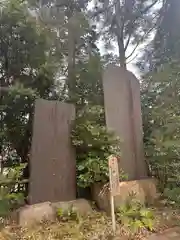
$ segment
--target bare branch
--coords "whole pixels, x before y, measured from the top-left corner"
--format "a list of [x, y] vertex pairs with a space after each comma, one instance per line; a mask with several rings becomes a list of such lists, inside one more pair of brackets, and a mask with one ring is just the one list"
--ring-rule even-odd
[[137, 53], [132, 59], [127, 62], [127, 64], [131, 63], [138, 55]]
[[[141, 39], [139, 42], [138, 40], [138, 42], [131, 53], [132, 54], [129, 54], [126, 58], [126, 60], [130, 58], [134, 53], [142, 41]], [[144, 39], [144, 36], [143, 37]]]
[[[154, 29], [155, 29], [155, 26], [156, 28], [159, 24], [157, 22], [145, 33], [137, 43], [132, 52], [131, 51], [131, 55], [130, 53], [127, 58], [126, 59], [126, 60], [132, 56], [138, 47], [142, 42], [147, 35]], [[157, 16], [156, 14], [155, 18]]]
[[139, 14], [137, 14], [137, 15], [133, 17], [133, 16], [132, 14], [132, 19], [129, 19], [130, 23], [131, 21], [131, 26], [133, 26], [134, 22], [140, 17], [144, 14], [148, 12], [159, 0], [155, 0], [152, 4], [148, 5], [143, 11], [139, 11], [139, 9], [135, 9], [137, 10]]
[[137, 43], [133, 50], [126, 58], [126, 60], [132, 56], [138, 47], [142, 42], [145, 37], [154, 29], [154, 27], [152, 28], [141, 37], [141, 38]]
[[[139, 11], [139, 15], [135, 17], [138, 17], [148, 12], [159, 0], [155, 0], [153, 3], [146, 7], [143, 11]], [[138, 10], [138, 9], [137, 8], [137, 10]]]
[[130, 42], [130, 40], [132, 36], [133, 30], [130, 31], [132, 32], [130, 32], [127, 40], [124, 48], [125, 48], [125, 52], [126, 51]]
[[[130, 19], [131, 29], [130, 33], [129, 31], [129, 36], [125, 45], [125, 51], [126, 51], [130, 42], [133, 32], [133, 25], [137, 19], [137, 18], [141, 17], [141, 16], [149, 11], [159, 0], [155, 0], [153, 3], [148, 6], [142, 11], [140, 11], [140, 14], [136, 16], [135, 17], [135, 18]], [[134, 52], [136, 50], [135, 48]]]

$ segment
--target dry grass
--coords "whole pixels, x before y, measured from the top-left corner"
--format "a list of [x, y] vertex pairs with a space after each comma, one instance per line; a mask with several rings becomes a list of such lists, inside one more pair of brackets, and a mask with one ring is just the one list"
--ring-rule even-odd
[[20, 228], [15, 225], [10, 227], [8, 226], [2, 229], [1, 235], [5, 238], [3, 239], [12, 240], [53, 240], [57, 239], [72, 240], [83, 240], [87, 239], [90, 240], [107, 239], [111, 239], [112, 234], [111, 229], [111, 222], [109, 218], [105, 215], [101, 213], [94, 212], [92, 215], [82, 219], [78, 222], [74, 221], [62, 222], [57, 221], [56, 223], [45, 222], [34, 227], [30, 229], [24, 229]]
[[[133, 234], [129, 231], [119, 224], [117, 224], [117, 234], [114, 238], [111, 229], [111, 219], [102, 213], [94, 212], [92, 215], [82, 219], [78, 222], [74, 221], [62, 222], [57, 221], [56, 223], [52, 223], [46, 222], [37, 225], [30, 229], [23, 229], [15, 225], [8, 226], [8, 225], [3, 227], [0, 233], [0, 240], [115, 240], [122, 239], [120, 240], [139, 239], [146, 239], [147, 236], [151, 234], [151, 233], [144, 229], [141, 229], [137, 234]], [[154, 209], [156, 217], [155, 232], [160, 232], [170, 227], [180, 225], [180, 212], [169, 209]]]

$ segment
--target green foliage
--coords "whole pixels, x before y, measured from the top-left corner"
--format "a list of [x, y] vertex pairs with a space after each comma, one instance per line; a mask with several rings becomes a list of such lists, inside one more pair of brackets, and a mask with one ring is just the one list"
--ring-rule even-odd
[[134, 198], [131, 196], [129, 196], [129, 198], [126, 202], [126, 203], [119, 207], [116, 213], [117, 217], [117, 220], [121, 222], [124, 226], [129, 228], [131, 231], [136, 232], [140, 229], [143, 228], [145, 228], [151, 231], [153, 231], [154, 225], [154, 217], [153, 212], [149, 209], [148, 209]]
[[[101, 70], [100, 57], [95, 42], [97, 40], [95, 29], [87, 24], [87, 20], [81, 10], [86, 8], [88, 1], [62, 1], [62, 8], [55, 9], [52, 2], [52, 8], [47, 8], [51, 15], [50, 18], [56, 20], [58, 24], [52, 24], [43, 18], [39, 19], [38, 14], [45, 9], [49, 1], [43, 1], [41, 4], [42, 9], [39, 9], [39, 2], [35, 1], [38, 5], [36, 9], [36, 17], [33, 11], [30, 12], [28, 2], [31, 6], [32, 1], [9, 0], [2, 2], [0, 17], [0, 59], [1, 87], [12, 87], [11, 91], [5, 92], [3, 91], [1, 95], [1, 117], [0, 142], [3, 142], [3, 150], [10, 146], [12, 151], [16, 152], [16, 159], [23, 162], [27, 162], [31, 143], [33, 114], [34, 110], [34, 102], [36, 98], [67, 100], [72, 98], [74, 103], [78, 105], [83, 105], [88, 102], [98, 104], [102, 104]], [[69, 96], [67, 71], [69, 51], [68, 46], [69, 46], [67, 31], [71, 31], [72, 36], [75, 46], [75, 56], [73, 70], [73, 79], [71, 84], [72, 96]], [[62, 15], [61, 21], [55, 18]], [[67, 15], [70, 15], [71, 20], [69, 23]]]
[[88, 103], [90, 105], [99, 105], [103, 106], [103, 98], [102, 77], [102, 65], [100, 57], [101, 56], [97, 53], [93, 54], [91, 52], [91, 56], [87, 58], [87, 60], [83, 59], [83, 61], [80, 59], [76, 66], [76, 87], [75, 92], [76, 104], [78, 108], [81, 108]]
[[23, 194], [20, 190], [21, 181], [23, 169], [26, 167], [24, 166], [26, 165], [22, 164], [20, 166], [8, 169], [6, 173], [1, 173], [0, 178], [0, 216], [3, 217], [7, 215], [12, 210], [24, 203], [24, 198]]
[[39, 22], [32, 15], [27, 6], [27, 2], [19, 0], [9, 0], [2, 3], [0, 17], [0, 58], [1, 86], [9, 90], [5, 91], [2, 91], [0, 107], [1, 113], [0, 120], [1, 118], [0, 140], [5, 155], [9, 157], [9, 152], [12, 151], [16, 154], [16, 160], [23, 162], [27, 162], [31, 143], [33, 113], [34, 109], [34, 99], [41, 97], [47, 99], [55, 97], [53, 90], [55, 86], [54, 79], [57, 69], [57, 63], [53, 54], [54, 48], [53, 49], [54, 34], [49, 29]]
[[110, 155], [114, 155], [118, 157], [120, 156], [120, 143], [119, 139], [115, 138], [113, 133], [108, 132], [105, 126], [104, 121], [104, 110], [100, 106], [88, 107], [88, 106], [78, 112], [78, 116], [76, 121], [75, 126], [72, 132], [72, 142], [76, 149], [77, 161], [77, 179], [78, 185], [82, 187], [86, 187], [90, 186], [94, 183], [99, 182], [107, 182], [109, 178], [108, 163], [108, 158]]
[[171, 205], [180, 207], [180, 188], [176, 186], [175, 186], [172, 188], [168, 187], [164, 189], [164, 191], [163, 196], [167, 199], [169, 204]]
[[79, 222], [80, 220], [80, 216], [78, 212], [75, 208], [71, 207], [70, 209], [64, 210], [60, 208], [57, 211], [57, 216], [58, 220], [65, 222], [70, 221], [74, 221]]
[[[98, 104], [103, 105], [103, 100], [101, 74], [102, 69], [100, 55], [97, 47], [95, 43], [97, 39], [96, 27], [88, 25], [88, 20], [83, 12], [87, 8], [88, 1], [61, 1], [61, 8], [58, 4], [58, 8], [51, 2], [51, 7], [45, 7], [50, 1], [43, 1], [39, 6], [39, 1], [6, 0], [1, 3], [0, 22], [0, 57], [1, 87], [8, 89], [8, 91], [2, 91], [0, 107], [1, 114], [0, 119], [1, 123], [0, 134], [0, 141], [2, 144], [0, 147], [0, 155], [3, 155], [3, 167], [10, 167], [23, 162], [28, 162], [31, 145], [32, 129], [34, 110], [34, 103], [37, 98], [66, 101], [70, 100], [80, 108], [87, 104]], [[69, 66], [69, 54], [73, 49], [73, 66]], [[69, 79], [70, 67], [73, 76], [69, 84]], [[44, 10], [50, 14], [48, 19], [43, 13]], [[70, 34], [73, 47], [69, 44]], [[34, 3], [38, 3], [35, 7]], [[26, 177], [29, 177], [27, 172]]]
[[169, 0], [164, 0], [166, 1], [162, 1], [162, 7], [160, 3], [161, 8], [158, 15], [159, 15], [158, 20], [159, 21], [157, 31], [156, 31], [153, 39], [149, 42], [144, 51], [145, 52], [140, 59], [139, 64], [142, 68], [142, 70], [146, 70], [145, 71], [149, 70], [150, 72], [155, 71], [162, 65], [167, 64], [175, 60], [179, 61], [180, 57], [179, 45], [180, 41], [180, 33], [179, 29], [180, 23], [180, 19], [178, 18], [179, 14], [178, 10], [180, 7], [180, 2], [177, 0], [173, 1]]
[[175, 62], [164, 66], [156, 73], [155, 73], [146, 79], [146, 85], [142, 95], [143, 105], [144, 131], [144, 139], [145, 145], [146, 155], [149, 165], [150, 173], [154, 176], [159, 180], [159, 186], [161, 191], [163, 192], [164, 188], [167, 187], [168, 183], [179, 183], [180, 179], [180, 174], [179, 176], [180, 168], [180, 123], [179, 106], [180, 102], [179, 91], [180, 85], [179, 72], [180, 68], [179, 63]]

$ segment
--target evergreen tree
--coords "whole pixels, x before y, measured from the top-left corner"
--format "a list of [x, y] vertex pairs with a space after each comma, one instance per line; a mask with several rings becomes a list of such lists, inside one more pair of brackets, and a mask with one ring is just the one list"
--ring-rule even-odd
[[180, 52], [179, 48], [180, 40], [180, 14], [179, 16], [180, 1], [178, 0], [164, 0], [161, 8], [159, 11], [159, 17], [157, 23], [157, 29], [155, 33], [155, 35], [153, 39], [148, 45], [146, 48], [145, 52], [141, 58], [139, 62], [141, 69], [146, 71], [150, 70], [152, 71], [158, 69], [156, 68], [162, 65], [162, 64], [177, 60], [180, 58]]
[[[100, 26], [100, 34], [101, 38], [105, 43], [106, 49], [112, 48], [113, 42], [118, 48], [118, 52], [115, 56], [111, 56], [111, 60], [115, 61], [123, 67], [127, 68], [126, 67], [127, 62], [141, 43], [147, 39], [150, 33], [154, 27], [157, 19], [158, 14], [154, 13], [154, 6], [160, 1], [156, 0], [135, 0], [127, 0], [123, 1], [119, 0], [115, 0], [111, 1], [109, 0], [101, 1], [97, 1], [93, 10], [91, 14]], [[130, 54], [127, 57], [127, 50], [130, 45], [134, 47]]]
[[180, 167], [179, 162], [179, 152], [180, 154], [179, 143], [180, 136], [179, 127], [179, 119], [180, 115], [179, 108], [179, 62], [180, 54], [179, 47], [180, 35], [178, 30], [180, 27], [180, 20], [179, 13], [180, 1], [176, 0], [173, 1], [165, 0], [160, 11], [160, 16], [158, 22], [158, 27], [153, 40], [150, 44], [142, 59], [144, 59], [142, 66], [144, 67], [146, 74], [142, 82], [142, 101], [144, 125], [144, 137], [147, 157], [149, 160], [151, 173], [155, 175], [159, 180], [161, 184], [161, 190], [164, 191], [164, 188], [171, 186], [168, 184], [173, 184], [174, 188], [179, 181], [179, 171]]
[[57, 70], [59, 64], [54, 57], [52, 48], [51, 33], [34, 19], [29, 12], [26, 4], [19, 0], [10, 0], [5, 2], [1, 9], [0, 22], [0, 65], [1, 105], [1, 140], [8, 140], [4, 144], [15, 150], [20, 159], [21, 162], [27, 162], [30, 148], [33, 114], [33, 105], [34, 101], [37, 97], [41, 97], [47, 99], [56, 97], [55, 88], [55, 78]]

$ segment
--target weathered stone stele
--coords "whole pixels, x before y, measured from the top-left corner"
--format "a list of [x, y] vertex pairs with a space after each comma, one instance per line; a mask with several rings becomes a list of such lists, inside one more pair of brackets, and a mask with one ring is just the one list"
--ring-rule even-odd
[[138, 80], [135, 76], [135, 75], [130, 72], [127, 72], [129, 76], [130, 82], [130, 89], [132, 96], [132, 103], [133, 107], [132, 118], [132, 122], [134, 129], [133, 133], [134, 135], [134, 140], [136, 156], [136, 179], [140, 179], [146, 177], [147, 177], [147, 173], [146, 164], [144, 156], [143, 141], [143, 137], [142, 120], [141, 105], [140, 88], [140, 84]]
[[29, 200], [30, 204], [34, 204], [44, 202], [70, 201], [76, 199], [76, 162], [74, 152], [71, 143], [71, 124], [75, 117], [75, 109], [73, 105], [59, 102], [57, 101], [49, 101], [41, 99], [37, 99], [35, 107], [33, 130], [32, 147], [30, 162], [30, 185]]
[[112, 131], [114, 131], [115, 135], [119, 136], [122, 142], [121, 147], [122, 154], [120, 162], [120, 166], [128, 175], [129, 180], [145, 178], [147, 177], [145, 159], [144, 161], [143, 146], [142, 119], [141, 113], [140, 92], [140, 88], [139, 83], [135, 76], [130, 72], [120, 67], [112, 65], [109, 65], [104, 73], [103, 80], [105, 111], [107, 128]]

